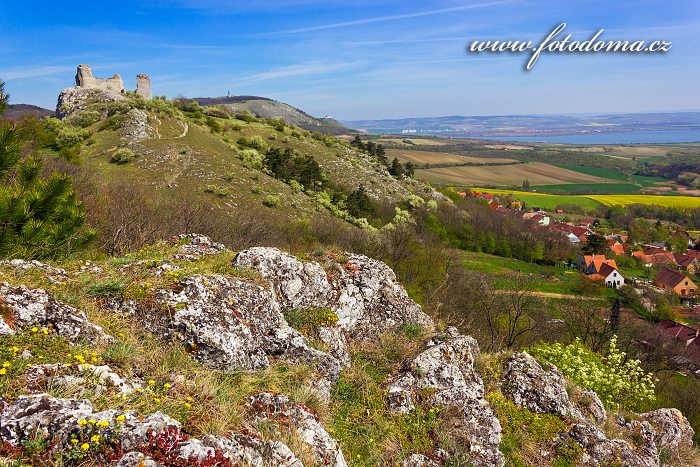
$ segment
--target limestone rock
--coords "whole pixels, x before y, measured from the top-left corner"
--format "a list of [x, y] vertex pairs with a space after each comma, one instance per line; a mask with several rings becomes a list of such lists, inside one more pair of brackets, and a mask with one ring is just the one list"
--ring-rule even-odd
[[607, 413], [602, 402], [596, 393], [590, 390], [580, 390], [579, 388], [576, 398], [575, 405], [576, 407], [582, 415], [599, 424], [603, 423], [607, 418]]
[[404, 368], [398, 378], [388, 385], [388, 391], [389, 405], [394, 412], [407, 413], [414, 409], [416, 405], [415, 397], [423, 390], [429, 390], [432, 405], [443, 406], [459, 403], [461, 401], [483, 398], [484, 394], [483, 382], [473, 369], [474, 360], [479, 351], [477, 342], [470, 336], [459, 336], [433, 346], [421, 353]]
[[163, 464], [156, 462], [151, 458], [139, 452], [132, 451], [126, 454], [120, 459], [116, 465], [116, 467], [161, 467]]
[[93, 104], [100, 102], [126, 101], [126, 97], [122, 94], [114, 91], [77, 87], [63, 89], [58, 98], [56, 112], [57, 117], [62, 119], [87, 109]]
[[565, 379], [556, 367], [552, 366], [547, 370], [543, 369], [537, 360], [526, 352], [519, 352], [512, 355], [506, 363], [506, 372], [502, 384], [502, 392], [517, 405], [537, 413], [551, 413], [578, 418], [582, 417], [569, 398], [565, 385]]
[[[182, 439], [171, 447], [186, 463], [196, 459], [202, 461], [217, 455], [230, 459], [233, 465], [288, 467], [304, 467], [287, 446], [280, 442], [263, 440], [245, 434], [233, 434], [229, 437], [215, 436], [206, 436], [201, 439], [188, 439], [179, 432], [180, 423], [159, 411], [144, 417], [130, 412], [119, 413], [113, 410], [95, 412], [88, 401], [61, 399], [52, 397], [47, 394], [39, 394], [31, 396], [21, 396], [13, 402], [4, 406], [0, 414], [0, 441], [19, 447], [24, 439], [40, 434], [52, 440], [52, 451], [65, 450], [70, 444], [70, 435], [75, 432], [79, 420], [108, 421], [110, 427], [119, 427], [114, 432], [114, 442], [118, 442], [125, 453], [116, 465], [124, 467], [149, 466], [155, 467], [161, 464], [139, 452], [150, 443], [149, 435], [177, 433], [173, 440]], [[323, 438], [314, 438], [320, 449], [328, 447]], [[308, 429], [312, 423], [300, 423], [300, 429]], [[87, 424], [85, 430], [91, 430], [93, 425]], [[125, 418], [121, 421], [116, 419], [119, 415]], [[339, 463], [330, 465], [345, 465]]]
[[429, 328], [433, 326], [432, 320], [421, 310], [420, 306], [410, 299], [404, 289], [396, 280], [394, 272], [382, 262], [360, 255], [348, 254], [345, 263], [332, 262], [328, 265], [329, 273], [318, 262], [304, 262], [275, 248], [256, 247], [240, 252], [232, 264], [252, 268], [260, 272], [264, 279], [269, 281], [282, 307], [294, 308], [327, 307], [339, 317], [337, 325], [349, 338], [368, 339], [380, 333], [405, 324], [418, 324]]
[[439, 467], [440, 465], [439, 463], [433, 460], [422, 454], [413, 454], [410, 456], [401, 463], [401, 467]]
[[325, 430], [315, 415], [305, 408], [293, 403], [286, 396], [267, 393], [260, 393], [254, 396], [249, 397], [248, 404], [250, 411], [257, 420], [284, 420], [285, 429], [292, 428], [301, 441], [311, 447], [318, 465], [323, 465], [339, 467], [343, 467], [347, 465], [342, 452], [337, 442]]
[[[86, 400], [75, 400], [54, 398], [45, 393], [27, 396], [21, 396], [5, 407], [0, 414], [0, 438], [13, 446], [18, 446], [22, 440], [37, 433], [54, 440], [52, 449], [59, 450], [65, 448], [69, 443], [70, 435], [78, 425], [78, 419], [93, 419], [97, 421], [108, 421], [112, 426], [120, 425], [118, 439], [125, 451], [129, 451], [148, 442], [148, 432], [160, 433], [169, 427], [179, 428], [179, 423], [166, 415], [159, 412], [143, 417], [138, 417], [129, 412], [119, 413], [114, 410], [95, 412], [90, 402]], [[121, 414], [126, 419], [122, 422], [117, 422], [116, 417]]]
[[[567, 434], [563, 435], [561, 439], [572, 439], [583, 448], [583, 452], [580, 464], [586, 466], [615, 465], [647, 467], [658, 467], [659, 461], [655, 446], [651, 443], [646, 452], [638, 452], [624, 440], [618, 439], [608, 439], [600, 429], [588, 424], [575, 424]], [[641, 435], [647, 437], [654, 435], [644, 431]]]
[[676, 454], [682, 447], [691, 447], [693, 444], [694, 431], [690, 424], [680, 411], [674, 408], [663, 408], [647, 413], [641, 414], [641, 417], [652, 425], [655, 429], [655, 436], [654, 441], [660, 451], [665, 448]]
[[86, 338], [92, 342], [107, 341], [112, 340], [111, 336], [105, 333], [102, 328], [90, 322], [85, 314], [68, 305], [56, 300], [41, 289], [30, 289], [24, 286], [13, 287], [6, 283], [0, 283], [0, 296], [2, 300], [1, 305], [9, 312], [0, 319], [0, 334], [13, 334], [16, 330], [32, 326], [52, 328], [58, 334], [69, 339]]
[[223, 244], [212, 241], [209, 237], [198, 234], [183, 234], [176, 237], [176, 239], [180, 241], [186, 240], [190, 242], [182, 244], [179, 248], [180, 253], [188, 255], [192, 255], [199, 256], [216, 254], [226, 250], [226, 248]]
[[428, 348], [411, 361], [403, 365], [399, 374], [387, 384], [387, 400], [390, 410], [399, 413], [408, 413], [420, 403], [424, 406], [441, 408], [449, 431], [459, 438], [461, 446], [468, 451], [472, 466], [502, 466], [505, 460], [498, 448], [501, 437], [501, 426], [484, 397], [483, 382], [474, 369], [474, 361], [479, 352], [478, 344], [472, 337], [458, 335], [453, 327], [444, 335], [427, 341]]
[[126, 118], [122, 124], [120, 130], [120, 136], [129, 142], [140, 142], [149, 139], [154, 131], [148, 122], [148, 115], [143, 110], [132, 108], [126, 114]]
[[232, 461], [233, 465], [242, 465], [256, 467], [303, 467], [302, 463], [295, 455], [288, 446], [278, 441], [264, 441], [259, 438], [247, 435], [239, 434], [235, 434], [229, 437], [213, 436], [205, 436], [202, 440], [203, 445], [216, 449], [226, 454]]
[[[280, 358], [291, 362], [306, 363], [316, 367], [323, 378], [319, 378], [317, 388], [324, 397], [329, 397], [330, 386], [339, 376], [342, 366], [338, 358], [309, 346], [306, 338], [287, 324], [274, 295], [270, 290], [248, 282], [217, 275], [194, 275], [179, 281], [175, 289], [164, 289], [157, 292], [155, 298], [166, 310], [143, 310], [149, 317], [143, 321], [148, 329], [163, 336], [180, 339], [197, 359], [211, 367], [227, 371], [238, 369], [256, 370], [269, 366], [269, 357]], [[134, 302], [127, 301], [117, 305], [121, 311], [135, 315], [142, 312]]]

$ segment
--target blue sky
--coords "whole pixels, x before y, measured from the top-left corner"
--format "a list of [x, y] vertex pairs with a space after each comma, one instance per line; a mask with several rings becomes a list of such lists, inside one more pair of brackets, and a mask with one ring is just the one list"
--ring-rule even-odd
[[[73, 85], [76, 64], [89, 63], [98, 77], [121, 73], [128, 88], [134, 88], [136, 73], [150, 74], [154, 93], [170, 96], [219, 96], [227, 93], [265, 96], [287, 102], [317, 116], [328, 114], [340, 119], [391, 118], [417, 116], [628, 112], [645, 111], [700, 110], [700, 4], [697, 0], [541, 1], [495, 0], [454, 1], [316, 0], [267, 0], [263, 2], [227, 0], [149, 0], [4, 2], [0, 8], [0, 72], [14, 103], [24, 102], [53, 108], [60, 89]], [[543, 54], [532, 71], [523, 71], [526, 55], [475, 55], [465, 53], [465, 46], [475, 39], [539, 40], [560, 22], [566, 22], [574, 39], [584, 40], [599, 28], [605, 28], [604, 39], [672, 40], [674, 46], [667, 54]]]

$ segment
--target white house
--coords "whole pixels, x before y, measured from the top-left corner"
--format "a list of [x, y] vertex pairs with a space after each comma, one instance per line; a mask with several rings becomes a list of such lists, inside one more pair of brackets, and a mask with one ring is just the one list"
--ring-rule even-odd
[[603, 279], [605, 283], [606, 287], [610, 288], [617, 289], [623, 286], [625, 282], [623, 277], [616, 268], [613, 267], [608, 264], [603, 264], [600, 269], [599, 274]]

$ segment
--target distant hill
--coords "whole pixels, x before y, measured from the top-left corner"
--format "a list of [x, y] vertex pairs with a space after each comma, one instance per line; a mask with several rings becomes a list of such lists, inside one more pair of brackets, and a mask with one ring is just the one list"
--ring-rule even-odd
[[374, 133], [411, 134], [416, 133], [458, 137], [479, 136], [489, 137], [563, 135], [587, 133], [610, 133], [635, 131], [676, 130], [696, 130], [700, 128], [700, 112], [669, 112], [667, 113], [644, 113], [585, 115], [522, 115], [421, 117], [395, 119], [342, 121], [347, 127]]
[[33, 105], [25, 104], [9, 104], [2, 118], [13, 120], [17, 120], [25, 116], [34, 115], [40, 117], [54, 116], [54, 111]]
[[261, 118], [268, 119], [281, 118], [289, 124], [311, 131], [334, 135], [354, 132], [332, 118], [316, 118], [297, 108], [290, 105], [267, 98], [255, 96], [232, 96], [230, 97], [198, 98], [193, 99], [203, 106], [223, 105], [234, 111], [244, 111]]

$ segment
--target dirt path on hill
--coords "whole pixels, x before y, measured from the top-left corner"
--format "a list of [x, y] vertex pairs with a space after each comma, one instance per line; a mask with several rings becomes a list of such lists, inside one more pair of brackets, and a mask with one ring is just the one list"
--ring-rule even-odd
[[[528, 291], [529, 294], [545, 298], [553, 298], [576, 299], [582, 299], [581, 295], [566, 294], [550, 292], [532, 291]], [[496, 293], [500, 293], [503, 294], [516, 292], [509, 290], [497, 290]], [[605, 297], [584, 297], [591, 300], [605, 300]]]

